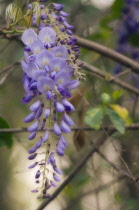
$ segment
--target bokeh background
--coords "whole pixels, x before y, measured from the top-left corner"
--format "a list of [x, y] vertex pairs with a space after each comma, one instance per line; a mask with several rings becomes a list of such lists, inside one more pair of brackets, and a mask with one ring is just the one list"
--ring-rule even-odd
[[[137, 186], [132, 182], [126, 178], [121, 178], [121, 175], [114, 171], [110, 165], [96, 153], [62, 192], [46, 209], [51, 210], [108, 210], [112, 209], [119, 210], [139, 210], [139, 192]], [[27, 132], [20, 132], [22, 133], [6, 134], [0, 133], [0, 210], [35, 210], [41, 201], [36, 200], [37, 195], [30, 192], [34, 185], [34, 170], [28, 170], [29, 161], [27, 160], [28, 154], [27, 152], [33, 143], [27, 142]], [[70, 14], [68, 18], [69, 23], [75, 26], [75, 34], [79, 36], [99, 43], [115, 50], [119, 50], [119, 40], [120, 32], [119, 28], [124, 25], [123, 10], [126, 6], [127, 0], [56, 0], [57, 3], [62, 3], [66, 6], [64, 10]], [[23, 118], [29, 113], [29, 106], [21, 103], [24, 92], [22, 85], [22, 70], [19, 64], [1, 74], [1, 70], [19, 60], [23, 57], [23, 47], [20, 41], [15, 39], [9, 39], [1, 37], [0, 42], [0, 116], [6, 121], [0, 121], [0, 128], [10, 126], [10, 128], [22, 128], [26, 126], [23, 122]], [[82, 81], [78, 91], [73, 93], [75, 97], [72, 103], [76, 104], [76, 112], [72, 115], [76, 126], [85, 126], [84, 119], [87, 110], [100, 104], [100, 95], [105, 92], [111, 97], [111, 103], [123, 106], [128, 112], [128, 123], [139, 122], [138, 96], [126, 91], [115, 85], [96, 77], [96, 75], [89, 75], [86, 71], [86, 81]], [[118, 131], [111, 137], [107, 141], [103, 147], [102, 151], [112, 161], [121, 167], [132, 172], [135, 177], [139, 175], [139, 131], [126, 131], [122, 136]], [[73, 132], [66, 136], [69, 146], [64, 157], [59, 159], [59, 165], [64, 172], [63, 181], [72, 170], [76, 166], [83, 155], [87, 153], [93, 142], [95, 142], [103, 131], [93, 131], [78, 133]], [[82, 48], [80, 59], [89, 63], [101, 69], [110, 74], [117, 74], [116, 68], [119, 68], [118, 64], [92, 51]], [[121, 52], [135, 59], [133, 55], [130, 51], [131, 47], [134, 53], [136, 50], [136, 60], [138, 60], [138, 45], [139, 47], [138, 31], [132, 28], [127, 40], [129, 48]], [[7, 5], [15, 1], [10, 0], [0, 1], [0, 18], [1, 28], [6, 27], [5, 12]], [[129, 74], [122, 77], [125, 82], [129, 83], [138, 88], [139, 78], [133, 74]], [[135, 22], [138, 22], [139, 12], [138, 5], [132, 10], [132, 14], [136, 8], [136, 14]], [[103, 122], [103, 126], [111, 125], [110, 119], [105, 118]], [[26, 1], [19, 1], [21, 7]], [[119, 73], [124, 67], [120, 67]], [[133, 29], [136, 36], [133, 36]], [[86, 70], [82, 69], [83, 73]]]

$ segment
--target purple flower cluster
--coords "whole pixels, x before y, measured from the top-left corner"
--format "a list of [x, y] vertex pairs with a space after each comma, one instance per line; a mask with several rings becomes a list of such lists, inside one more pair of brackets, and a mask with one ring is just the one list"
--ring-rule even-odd
[[[117, 31], [118, 36], [118, 40], [117, 45], [118, 43], [117, 51], [121, 53], [131, 57], [134, 59], [139, 60], [139, 50], [135, 47], [130, 44], [129, 43], [130, 37], [135, 35], [139, 33], [139, 1], [137, 0], [125, 0], [125, 4], [123, 9], [121, 18]], [[114, 71], [115, 74], [117, 74], [121, 72], [122, 70], [122, 65], [120, 64], [118, 64]]]
[[[33, 147], [29, 151], [29, 160], [34, 160], [37, 156], [37, 161], [30, 165], [29, 170], [37, 166], [40, 168], [37, 171], [35, 177], [37, 184], [41, 183], [41, 186], [31, 192], [36, 192], [41, 191], [41, 198], [49, 198], [50, 196], [47, 192], [48, 189], [52, 187], [56, 187], [56, 182], [60, 181], [58, 175], [62, 175], [62, 171], [56, 165], [55, 153], [62, 157], [68, 144], [64, 137], [63, 133], [67, 133], [71, 132], [70, 126], [74, 126], [74, 123], [67, 113], [75, 110], [72, 104], [68, 100], [71, 96], [71, 90], [79, 86], [79, 79], [82, 75], [78, 71], [81, 65], [77, 63], [77, 59], [80, 53], [79, 48], [76, 44], [77, 39], [72, 36], [73, 26], [69, 25], [66, 20], [68, 14], [62, 11], [63, 4], [51, 4], [52, 9], [49, 9], [43, 5], [40, 5], [41, 13], [38, 28], [38, 34], [33, 29], [29, 28], [23, 33], [21, 38], [24, 44], [26, 45], [24, 49], [24, 60], [21, 61], [22, 68], [24, 72], [23, 84], [26, 93], [21, 103], [29, 103], [32, 99], [37, 98], [31, 105], [30, 108], [31, 113], [23, 119], [25, 123], [33, 122], [28, 128], [29, 133], [28, 140], [37, 139]], [[52, 131], [57, 139], [55, 151], [52, 150], [50, 139], [53, 139], [53, 135], [51, 136], [50, 127]], [[40, 153], [37, 151], [46, 148], [41, 154], [45, 154], [45, 159], [38, 160]], [[43, 135], [38, 136], [37, 129], [44, 131]], [[33, 6], [28, 4], [28, 9], [33, 11]], [[46, 175], [51, 172], [53, 178], [50, 178]], [[36, 15], [32, 13], [32, 19]]]

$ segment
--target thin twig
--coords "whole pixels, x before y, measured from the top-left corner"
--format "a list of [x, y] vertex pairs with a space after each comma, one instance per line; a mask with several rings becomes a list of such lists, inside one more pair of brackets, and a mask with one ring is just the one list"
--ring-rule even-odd
[[139, 74], [139, 63], [129, 58], [128, 57], [121, 54], [109, 48], [95, 42], [87, 40], [83, 38], [81, 38], [77, 36], [76, 35], [77, 40], [77, 44], [88, 49], [96, 52], [117, 62], [122, 64], [128, 67], [129, 69], [130, 67], [132, 71]]
[[[115, 80], [114, 76], [112, 76], [102, 70], [95, 67], [85, 62], [83, 62], [83, 67], [89, 72], [99, 76], [100, 77], [104, 79], [106, 79], [107, 82], [109, 82], [110, 79], [111, 83], [114, 83], [131, 92], [137, 95], [139, 95], [139, 89], [136, 88], [117, 78]], [[107, 78], [109, 79], [107, 80], [106, 78]]]
[[13, 62], [15, 63], [8, 65], [10, 66], [7, 66], [1, 70], [0, 69], [0, 74], [1, 74], [14, 67], [15, 66], [20, 64], [20, 62], [18, 60], [17, 62]]
[[114, 76], [112, 77], [114, 78], [109, 79], [109, 83], [110, 82], [120, 77], [124, 76], [132, 71], [129, 69], [127, 69], [125, 70], [122, 72], [121, 72], [118, 74]]
[[[6, 128], [0, 129], [0, 133], [19, 133], [28, 132], [28, 128], [26, 127], [22, 128]], [[134, 123], [131, 125], [125, 125], [125, 129], [128, 130], [134, 130], [132, 131], [136, 130], [139, 130], [139, 123]], [[95, 131], [95, 129], [94, 128], [86, 127], [74, 127], [76, 128], [72, 128], [71, 131], [81, 130], [88, 131]], [[102, 130], [108, 131], [106, 130], [112, 129], [116, 131], [115, 127], [113, 126], [109, 126], [105, 127], [102, 127], [98, 130], [100, 131], [104, 131]], [[44, 132], [44, 130], [39, 130], [41, 129], [37, 130], [39, 132]], [[50, 130], [51, 131], [53, 131], [52, 127]]]
[[6, 73], [1, 79], [0, 82], [0, 86], [4, 84], [4, 83], [11, 74], [12, 74], [13, 70], [16, 70], [14, 69], [13, 68], [13, 67], [7, 72]]
[[[135, 182], [135, 177], [130, 173], [129, 172], [122, 169], [114, 163], [111, 161], [103, 154], [102, 153], [99, 149], [97, 149], [97, 153], [107, 162], [119, 173], [123, 176], [125, 176], [129, 178], [131, 180]], [[136, 181], [137, 186], [139, 187], [138, 183]]]

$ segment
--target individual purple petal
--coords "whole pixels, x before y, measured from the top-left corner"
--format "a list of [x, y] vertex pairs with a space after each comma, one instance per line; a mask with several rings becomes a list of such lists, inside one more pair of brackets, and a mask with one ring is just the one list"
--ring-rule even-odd
[[58, 126], [57, 122], [54, 122], [54, 128], [53, 126], [54, 132], [56, 135], [60, 135], [61, 133], [60, 127]]
[[38, 101], [33, 104], [30, 106], [30, 110], [33, 112], [35, 112], [40, 108], [41, 102], [39, 99]]
[[72, 126], [74, 125], [74, 123], [72, 119], [65, 113], [64, 112], [63, 119], [64, 121], [67, 125]]
[[39, 191], [37, 190], [31, 190], [32, 193], [37, 193]]
[[38, 128], [39, 122], [37, 121], [33, 123], [28, 129], [29, 132], [33, 132], [37, 130]]
[[74, 111], [75, 109], [73, 105], [66, 99], [64, 99], [66, 98], [62, 99], [62, 103], [64, 106], [66, 111]]
[[51, 70], [52, 71], [56, 71], [57, 73], [60, 69], [61, 72], [61, 70], [65, 70], [67, 67], [67, 63], [65, 59], [61, 57], [57, 57], [53, 59], [52, 59], [49, 65]]
[[66, 148], [65, 144], [61, 141], [63, 140], [59, 140], [57, 146], [61, 148], [63, 150], [67, 149]]
[[56, 111], [59, 112], [63, 112], [65, 109], [63, 105], [58, 101], [57, 100], [55, 104], [56, 106]]
[[71, 98], [71, 94], [68, 89], [67, 87], [63, 87], [65, 88], [63, 90], [59, 90], [62, 88], [58, 88], [60, 87], [60, 85], [59, 84], [57, 89], [58, 89], [58, 90], [62, 96], [66, 97], [67, 98]]
[[53, 187], [57, 187], [57, 185], [52, 181], [50, 181], [50, 182]]
[[[41, 4], [40, 7], [40, 9], [44, 9], [45, 7], [45, 5]], [[45, 3], [47, 0], [44, 0]], [[39, 1], [42, 2], [44, 1]]]
[[64, 152], [60, 146], [57, 146], [56, 151], [59, 156], [64, 156]]
[[37, 55], [33, 54], [28, 57], [28, 61], [34, 61], [32, 62], [36, 61], [36, 56]]
[[63, 32], [65, 31], [65, 28], [63, 27], [59, 29]]
[[52, 100], [54, 97], [52, 92], [51, 91], [47, 91], [46, 94], [46, 99], [48, 100]]
[[43, 163], [39, 163], [38, 165], [43, 166], [45, 165], [44, 161]]
[[60, 15], [65, 16], [63, 17], [67, 17], [69, 14], [63, 11], [60, 11]]
[[57, 173], [53, 173], [53, 177], [56, 182], [60, 182], [60, 181], [59, 177], [55, 174]]
[[23, 121], [26, 123], [28, 123], [34, 120], [35, 118], [35, 113], [33, 112], [31, 113], [27, 116], [25, 117]]
[[32, 98], [33, 97], [29, 94], [26, 94], [22, 99], [22, 103], [26, 103], [25, 104], [30, 102]]
[[60, 136], [60, 141], [62, 141], [62, 142], [65, 146], [66, 148], [68, 145], [68, 144], [63, 135]]
[[37, 54], [41, 52], [44, 48], [44, 47], [43, 43], [39, 40], [35, 40], [30, 46], [30, 48], [32, 52], [32, 53]]
[[54, 80], [56, 75], [56, 71], [54, 71], [50, 73], [50, 77], [53, 81]]
[[46, 132], [45, 132], [43, 137], [42, 138], [42, 142], [45, 143], [48, 139], [49, 135], [49, 131], [47, 129]]
[[46, 108], [44, 112], [44, 117], [47, 118], [49, 117], [50, 113], [50, 108]]
[[31, 169], [35, 167], [38, 163], [39, 162], [35, 162], [35, 163], [29, 166], [28, 168]]
[[30, 61], [27, 65], [26, 74], [31, 78], [33, 78], [34, 73], [38, 70], [39, 70], [38, 66], [33, 62]]
[[61, 175], [64, 173], [56, 166], [53, 166], [54, 171]]
[[62, 16], [59, 16], [55, 19], [58, 21], [62, 22], [66, 21], [66, 18]]
[[21, 62], [21, 66], [24, 72], [26, 73], [27, 71], [27, 64], [23, 59]]
[[52, 4], [54, 8], [54, 10], [59, 11], [60, 11], [65, 7], [61, 4], [53, 3]]
[[48, 27], [45, 27], [41, 29], [38, 36], [39, 38], [43, 43], [47, 43], [54, 44], [56, 40], [56, 33], [55, 32], [52, 28]]
[[52, 79], [46, 77], [43, 77], [39, 78], [39, 79], [37, 83], [37, 86], [38, 90], [42, 93], [46, 93], [47, 91], [55, 89], [54, 88], [54, 83]]
[[51, 53], [52, 51], [52, 54], [56, 57], [62, 57], [67, 59], [68, 58], [68, 54], [67, 49], [65, 46], [61, 45], [59, 46], [53, 47]]
[[32, 91], [37, 89], [37, 82], [33, 82], [30, 86], [29, 89], [32, 90]]
[[60, 128], [62, 132], [67, 133], [71, 132], [71, 130], [69, 126], [62, 120], [60, 124]]
[[35, 151], [36, 153], [36, 149], [37, 148], [33, 147], [27, 152], [30, 154], [34, 153]]
[[68, 87], [69, 89], [73, 89], [77, 88], [80, 83], [79, 80], [73, 80], [69, 82]]
[[29, 43], [29, 45], [24, 47], [24, 51], [29, 52], [31, 52], [30, 45]]
[[66, 28], [71, 30], [74, 29], [74, 26], [73, 26], [69, 24], [65, 21], [64, 24]]
[[41, 13], [41, 17], [40, 15], [41, 20], [45, 20], [47, 17], [48, 16], [44, 13]]
[[24, 57], [27, 64], [29, 60], [29, 53], [25, 51], [24, 53]]
[[37, 149], [41, 147], [42, 143], [42, 139], [40, 139], [35, 145], [36, 150]]
[[41, 108], [39, 109], [38, 110], [35, 115], [35, 119], [38, 119], [42, 114], [43, 109]]
[[27, 7], [28, 9], [32, 10], [33, 8], [31, 4], [28, 4]]
[[30, 92], [29, 87], [30, 83], [28, 79], [25, 79], [23, 85], [26, 92]]
[[33, 79], [37, 80], [42, 77], [46, 77], [47, 75], [46, 76], [46, 71], [44, 70], [39, 70], [35, 71], [35, 73], [33, 75]]
[[33, 41], [37, 39], [37, 35], [33, 29], [29, 29], [25, 30], [21, 37], [21, 39], [25, 45], [29, 45], [29, 44], [33, 43]]
[[31, 132], [29, 136], [28, 135], [28, 140], [33, 140], [36, 136], [36, 132]]
[[36, 63], [42, 68], [45, 66], [48, 66], [53, 58], [53, 54], [47, 50], [43, 50], [37, 55], [36, 59]]
[[38, 179], [40, 176], [41, 174], [42, 173], [38, 170], [35, 176], [35, 179]]
[[54, 81], [56, 85], [57, 83], [57, 85], [62, 84], [64, 86], [68, 84], [70, 80], [70, 76], [67, 72], [63, 71], [59, 71], [56, 76]]
[[52, 165], [55, 164], [54, 152], [53, 151], [50, 155], [50, 162]]
[[67, 29], [66, 31], [68, 35], [71, 35], [69, 36], [73, 35], [73, 32], [71, 30]]
[[27, 158], [30, 160], [36, 159], [35, 158], [37, 155], [37, 153], [35, 153], [31, 155]]
[[47, 73], [51, 72], [50, 71], [50, 70], [49, 66], [45, 66], [44, 69], [46, 72]]

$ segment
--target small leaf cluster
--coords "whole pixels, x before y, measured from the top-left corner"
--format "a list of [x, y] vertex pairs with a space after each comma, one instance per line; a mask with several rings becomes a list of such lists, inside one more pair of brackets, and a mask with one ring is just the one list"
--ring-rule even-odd
[[111, 99], [109, 95], [106, 93], [102, 93], [100, 99], [101, 97], [101, 104], [98, 106], [92, 108], [88, 110], [85, 119], [85, 123], [91, 127], [97, 130], [99, 130], [102, 125], [103, 119], [106, 117], [104, 116], [108, 116], [113, 126], [122, 134], [124, 134], [125, 130], [124, 126], [124, 122], [125, 122], [128, 116], [128, 112], [126, 108], [123, 107], [116, 104], [112, 104], [110, 103]]

